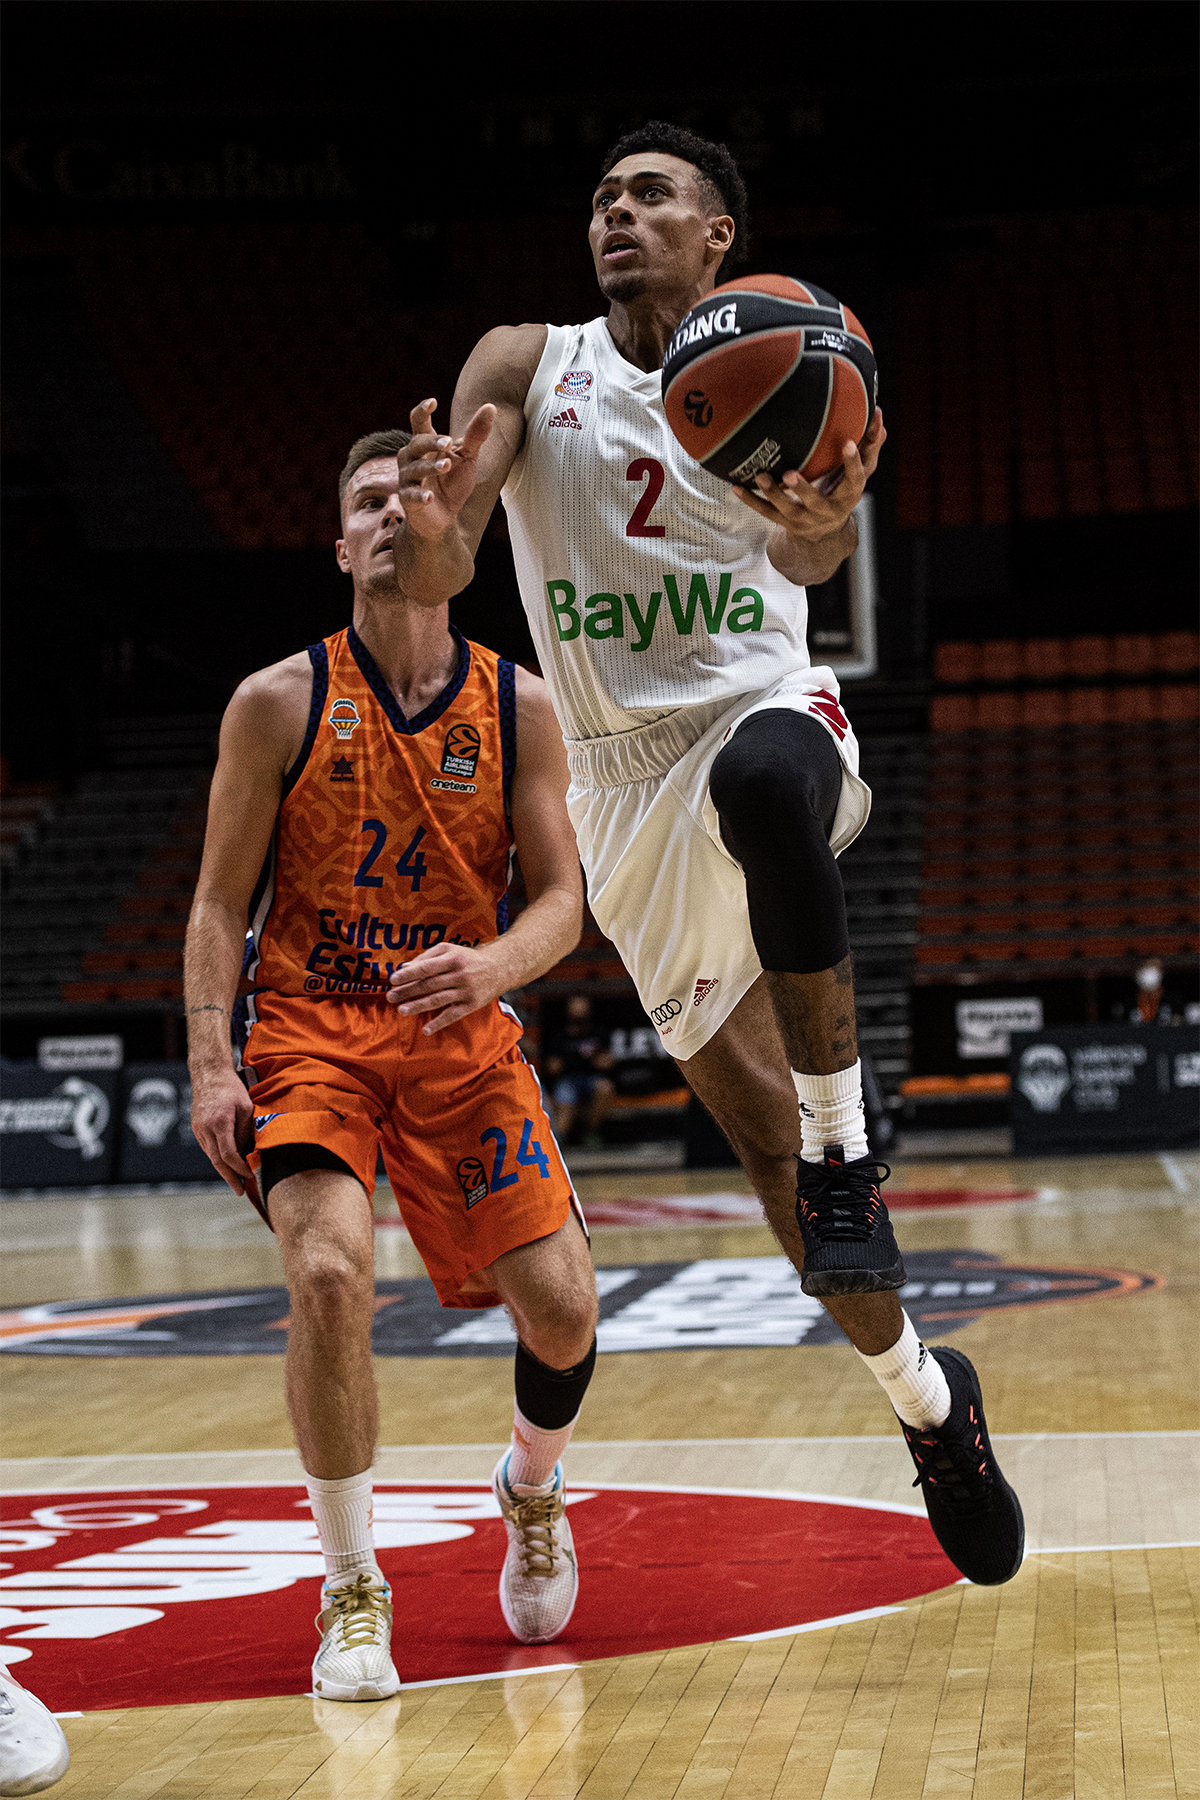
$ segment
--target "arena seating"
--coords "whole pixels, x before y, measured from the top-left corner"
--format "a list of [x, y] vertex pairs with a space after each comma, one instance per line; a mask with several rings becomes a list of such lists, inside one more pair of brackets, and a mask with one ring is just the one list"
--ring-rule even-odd
[[[1196, 729], [1200, 697], [1194, 678], [1198, 646], [1196, 635], [1179, 632], [1148, 636], [942, 645], [935, 664], [942, 682], [975, 683], [975, 691], [936, 694], [931, 702], [930, 764], [916, 957], [918, 981], [961, 978], [1131, 972], [1140, 959], [1186, 962], [1197, 950], [1196, 856]], [[992, 688], [987, 684], [1016, 681], [1023, 687]]]
[[[1048, 684], [1120, 677], [1125, 680], [1154, 676], [1183, 677], [1194, 681], [1200, 657], [1200, 634], [1183, 630], [1154, 634], [1083, 635], [1074, 637], [974, 642], [943, 642], [936, 649], [934, 673], [938, 684], [957, 687], [996, 684]], [[934, 727], [938, 718], [947, 715], [944, 697], [935, 699]], [[1150, 710], [1143, 717], [1159, 716]]]
[[[12, 229], [11, 255], [65, 258], [92, 328], [143, 413], [229, 544], [245, 548], [326, 545], [334, 523], [332, 488], [349, 443], [374, 421], [401, 423], [411, 401], [436, 393], [446, 411], [458, 368], [473, 343], [496, 320], [494, 299], [479, 271], [504, 256], [510, 316], [534, 318], [587, 303], [559, 254], [561, 222], [551, 217], [520, 221], [525, 279], [509, 257], [512, 220], [476, 220], [451, 233], [437, 249], [438, 273], [417, 278], [425, 251], [418, 240], [398, 245], [358, 223], [205, 223]], [[896, 338], [904, 346], [885, 391], [885, 411], [893, 418], [898, 525], [911, 529], [1188, 508], [1198, 500], [1192, 215], [1128, 211], [991, 222], [984, 247], [958, 251], [944, 280], [900, 292]], [[1125, 332], [1126, 293], [1153, 291], [1158, 335], [1153, 352], [1131, 345]]]
[[366, 429], [408, 423], [407, 408], [431, 392], [441, 399], [444, 424], [457, 369], [474, 340], [495, 319], [455, 304], [404, 311], [389, 253], [360, 226], [352, 223], [295, 225], [258, 223], [81, 228], [69, 231], [15, 233], [13, 253], [66, 255], [89, 322], [143, 413], [228, 543], [237, 548], [328, 546], [336, 524], [336, 480], [350, 443]]
[[142, 720], [109, 728], [106, 761], [120, 765], [86, 775], [73, 795], [57, 800], [9, 873], [5, 891], [5, 951], [1, 991], [7, 1016], [52, 1016], [102, 1012], [158, 1010], [178, 1012], [182, 988], [182, 935], [197, 873], [216, 720], [207, 718]]
[[[946, 279], [905, 290], [900, 295], [897, 342], [905, 347], [896, 369], [897, 523], [913, 529], [1188, 508], [1197, 504], [1196, 296], [1192, 258], [1195, 217], [1131, 211], [1016, 219], [995, 225], [988, 248], [961, 252]], [[1127, 295], [1153, 293], [1155, 314], [1165, 324], [1153, 354], [1126, 347]]]

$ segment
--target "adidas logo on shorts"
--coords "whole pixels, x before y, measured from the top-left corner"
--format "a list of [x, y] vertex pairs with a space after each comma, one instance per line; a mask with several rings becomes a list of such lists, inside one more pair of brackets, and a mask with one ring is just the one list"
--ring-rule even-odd
[[692, 1001], [693, 1006], [700, 1005], [716, 987], [719, 983], [719, 978], [699, 978], [696, 983]]

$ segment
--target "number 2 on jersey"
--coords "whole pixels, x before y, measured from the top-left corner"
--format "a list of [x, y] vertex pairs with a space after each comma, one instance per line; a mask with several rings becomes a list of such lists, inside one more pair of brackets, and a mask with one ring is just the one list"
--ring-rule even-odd
[[648, 524], [649, 516], [662, 491], [665, 480], [665, 472], [661, 461], [647, 457], [638, 457], [630, 463], [626, 472], [627, 481], [646, 481], [646, 486], [626, 527], [626, 536], [657, 538], [665, 536], [665, 526]]

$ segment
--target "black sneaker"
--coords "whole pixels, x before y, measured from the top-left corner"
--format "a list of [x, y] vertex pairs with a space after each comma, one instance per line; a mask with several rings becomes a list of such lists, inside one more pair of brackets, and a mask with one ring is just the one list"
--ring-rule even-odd
[[1002, 1475], [989, 1443], [978, 1376], [968, 1358], [959, 1351], [941, 1346], [929, 1352], [942, 1367], [951, 1391], [951, 1412], [939, 1428], [901, 1426], [918, 1473], [913, 1485], [920, 1485], [933, 1532], [947, 1557], [972, 1584], [999, 1585], [1013, 1578], [1022, 1565], [1025, 1537], [1023, 1516], [1017, 1496]]
[[822, 1165], [799, 1160], [796, 1212], [806, 1251], [801, 1283], [804, 1293], [817, 1297], [834, 1297], [900, 1289], [907, 1278], [885, 1203], [880, 1198], [879, 1185], [892, 1171], [869, 1156], [846, 1162], [841, 1146], [826, 1146]]

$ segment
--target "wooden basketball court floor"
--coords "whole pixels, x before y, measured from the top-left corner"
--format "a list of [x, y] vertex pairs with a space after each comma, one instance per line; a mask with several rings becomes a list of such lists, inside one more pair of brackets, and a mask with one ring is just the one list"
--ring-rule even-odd
[[[91, 1712], [64, 1721], [74, 1756], [61, 1800], [384, 1800], [818, 1800], [1154, 1800], [1200, 1794], [1196, 1615], [1198, 1585], [1196, 1226], [1200, 1157], [1180, 1155], [897, 1165], [894, 1189], [1033, 1189], [1034, 1199], [897, 1213], [905, 1252], [964, 1249], [1023, 1263], [1131, 1270], [1163, 1278], [1154, 1288], [1096, 1300], [994, 1309], [952, 1336], [981, 1369], [996, 1448], [1024, 1503], [1030, 1552], [1019, 1577], [999, 1590], [952, 1584], [880, 1616], [754, 1641], [702, 1643], [503, 1678], [423, 1686], [377, 1706], [341, 1706], [298, 1697]], [[782, 1490], [912, 1504], [910, 1464], [881, 1395], [846, 1346], [627, 1352], [601, 1357], [567, 1466], [568, 1480]], [[25, 1492], [183, 1481], [296, 1480], [277, 1356], [134, 1359], [15, 1356], [2, 1358], [4, 1487]], [[208, 1193], [16, 1200], [3, 1206], [5, 1306], [279, 1282], [274, 1242], [234, 1197]], [[437, 1481], [486, 1480], [511, 1415], [508, 1357], [380, 1358], [382, 1477]], [[774, 1255], [770, 1234], [751, 1221], [596, 1228], [597, 1265]], [[625, 1194], [698, 1194], [742, 1188], [737, 1172], [584, 1177], [583, 1204]], [[403, 1232], [378, 1232], [381, 1277], [420, 1272]], [[298, 1688], [305, 1685], [312, 1642], [297, 1644]], [[34, 1659], [14, 1671], [36, 1687]]]

